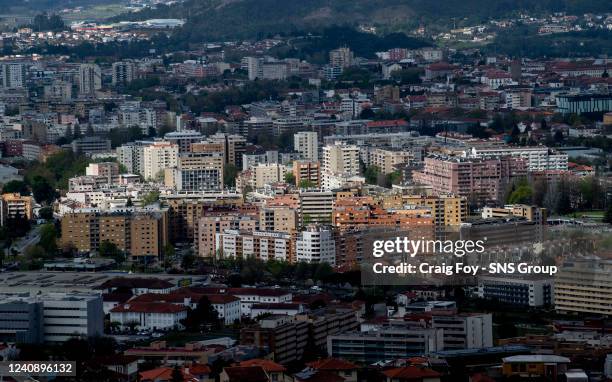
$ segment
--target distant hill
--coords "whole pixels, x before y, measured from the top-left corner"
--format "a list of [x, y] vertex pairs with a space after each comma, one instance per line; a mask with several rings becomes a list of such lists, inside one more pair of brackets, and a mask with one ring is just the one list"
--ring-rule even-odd
[[66, 8], [71, 8], [79, 6], [84, 6], [102, 4], [115, 3], [119, 0], [17, 0], [0, 0], [0, 14], [6, 15], [9, 14], [36, 14], [44, 12], [51, 12], [60, 10]]
[[132, 20], [154, 18], [182, 18], [188, 20], [182, 32], [183, 37], [191, 41], [213, 40], [223, 38], [251, 38], [274, 33], [289, 33], [293, 31], [332, 25], [348, 25], [365, 24], [378, 26], [389, 32], [400, 30], [422, 24], [430, 25], [453, 21], [460, 24], [467, 19], [471, 21], [483, 20], [491, 17], [499, 17], [522, 10], [552, 12], [565, 11], [570, 13], [605, 12], [612, 12], [611, 0], [187, 0], [170, 6], [161, 5], [156, 9], [150, 9], [136, 13], [120, 15], [114, 20]]

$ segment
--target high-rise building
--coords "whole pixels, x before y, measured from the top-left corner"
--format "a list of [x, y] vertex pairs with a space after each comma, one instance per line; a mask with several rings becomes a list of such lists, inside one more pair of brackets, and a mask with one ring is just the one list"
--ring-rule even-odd
[[197, 232], [195, 235], [194, 244], [198, 256], [208, 258], [216, 256], [216, 239], [218, 234], [228, 230], [255, 231], [257, 227], [258, 220], [251, 216], [242, 216], [237, 212], [220, 212], [216, 213], [212, 212], [213, 216], [209, 211], [209, 215], [199, 218], [197, 225]]
[[335, 257], [335, 244], [332, 231], [328, 228], [315, 225], [308, 225], [304, 231], [300, 232], [296, 240], [296, 262], [317, 263], [327, 263], [333, 266], [336, 264]]
[[6, 193], [2, 195], [0, 212], [2, 225], [4, 225], [9, 218], [13, 219], [19, 217], [29, 220], [33, 218], [33, 207], [34, 201], [31, 196], [23, 196], [18, 193]]
[[443, 329], [444, 350], [463, 349], [477, 349], [491, 347], [493, 346], [492, 324], [492, 314], [475, 314], [433, 315], [431, 325], [433, 329]]
[[318, 161], [318, 136], [317, 132], [302, 131], [294, 134], [294, 150], [300, 153], [302, 158], [307, 160], [314, 161]]
[[309, 325], [308, 322], [299, 320], [294, 316], [286, 316], [276, 315], [261, 320], [258, 326], [242, 328], [240, 334], [240, 343], [243, 345], [253, 345], [260, 348], [267, 348], [273, 356], [274, 361], [284, 365], [302, 358], [305, 349], [308, 342]]
[[295, 180], [295, 186], [302, 188], [319, 188], [321, 179], [320, 168], [319, 162], [301, 161], [293, 161], [293, 173]]
[[118, 162], [126, 168], [129, 173], [138, 174], [144, 177], [144, 148], [154, 142], [151, 141], [138, 141], [134, 142], [128, 143], [116, 148], [117, 158]]
[[143, 159], [144, 178], [149, 180], [163, 178], [165, 169], [170, 168], [175, 168], [178, 164], [178, 145], [164, 141], [156, 141], [149, 145], [143, 148]]
[[201, 142], [204, 138], [199, 132], [190, 130], [185, 130], [183, 131], [171, 132], [164, 135], [164, 140], [173, 143], [177, 144], [179, 149], [179, 153], [189, 152], [192, 151], [191, 145], [197, 142]]
[[89, 96], [94, 95], [97, 90], [101, 89], [102, 85], [101, 69], [98, 65], [94, 64], [81, 64], [79, 68], [79, 95], [87, 95]]
[[18, 63], [5, 63], [0, 65], [1, 73], [2, 87], [6, 89], [20, 89], [26, 87], [26, 68], [24, 64]]
[[282, 232], [292, 233], [296, 230], [298, 223], [298, 215], [296, 210], [287, 206], [272, 206], [268, 207], [261, 207], [259, 213], [259, 229], [263, 231]]
[[125, 86], [136, 78], [136, 68], [134, 62], [124, 61], [112, 63], [112, 86]]
[[355, 145], [338, 144], [336, 145], [327, 145], [323, 147], [323, 159], [321, 176], [322, 178], [322, 184], [324, 189], [331, 189], [329, 178], [337, 175], [348, 176], [358, 176], [360, 172], [359, 157], [359, 147]]
[[224, 151], [225, 163], [231, 164], [235, 166], [239, 169], [242, 168], [242, 154], [244, 154], [247, 141], [244, 136], [233, 134], [217, 133], [208, 137], [203, 142], [203, 144], [217, 144], [221, 145]]
[[347, 47], [343, 47], [333, 50], [331, 50], [329, 54], [330, 64], [332, 67], [336, 67], [345, 68], [349, 67], [353, 64], [354, 56], [352, 51]]
[[46, 99], [52, 100], [56, 100], [62, 102], [69, 102], [72, 98], [72, 83], [65, 81], [54, 80], [50, 85], [45, 85], [44, 90], [44, 94]]
[[295, 261], [295, 255], [294, 242], [291, 234], [280, 232], [246, 231], [232, 230], [226, 230], [221, 233], [216, 234], [216, 252], [223, 258], [245, 259], [251, 257], [262, 261], [275, 260], [293, 262]]

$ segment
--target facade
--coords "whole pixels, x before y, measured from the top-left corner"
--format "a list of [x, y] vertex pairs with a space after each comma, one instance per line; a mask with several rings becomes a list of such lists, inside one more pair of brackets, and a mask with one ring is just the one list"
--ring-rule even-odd
[[261, 163], [253, 168], [254, 179], [253, 186], [258, 189], [262, 188], [267, 185], [284, 181], [284, 176], [287, 172], [287, 168], [281, 164], [261, 164]]
[[7, 89], [23, 89], [26, 85], [26, 65], [19, 63], [4, 63], [0, 66], [1, 74], [1, 80], [2, 88]]
[[63, 216], [61, 221], [62, 233], [61, 244], [67, 246], [72, 246], [81, 252], [99, 251], [100, 244], [107, 241], [116, 245], [118, 249], [130, 255], [133, 260], [139, 259], [146, 261], [153, 259], [160, 259], [163, 255], [163, 248], [168, 242], [168, 222], [167, 209], [162, 209], [155, 211], [129, 211], [104, 213], [93, 211], [88, 211], [68, 213]]
[[352, 176], [357, 176], [360, 174], [359, 159], [359, 150], [358, 146], [354, 145], [336, 144], [338, 145], [327, 145], [323, 147], [323, 159], [321, 175], [323, 189], [331, 189], [331, 182], [328, 178], [339, 175], [351, 177]]
[[473, 148], [470, 155], [479, 158], [508, 156], [522, 159], [526, 161], [528, 171], [559, 170], [568, 170], [568, 154], [553, 152], [549, 147], [522, 147], [518, 148], [500, 147], [498, 148]]
[[492, 321], [492, 314], [487, 314], [436, 315], [432, 316], [432, 328], [437, 329], [442, 329], [444, 341], [444, 350], [463, 349], [476, 349], [493, 347]]
[[295, 262], [295, 249], [291, 234], [280, 232], [247, 231], [231, 230], [226, 230], [221, 233], [216, 233], [216, 252], [222, 258], [241, 258], [245, 259], [251, 257], [264, 261], [271, 260], [275, 260]]
[[335, 244], [332, 231], [329, 229], [321, 226], [313, 225], [308, 225], [305, 230], [299, 233], [296, 242], [296, 262], [317, 263], [327, 263], [332, 266], [336, 265], [335, 256]]
[[482, 219], [495, 218], [500, 218], [513, 216], [522, 217], [528, 220], [541, 224], [546, 224], [547, 216], [547, 210], [544, 208], [540, 208], [536, 206], [526, 205], [520, 205], [507, 205], [502, 208], [487, 207], [483, 207], [482, 214]]
[[576, 260], [564, 263], [555, 277], [554, 290], [554, 300], [555, 310], [561, 313], [570, 314], [598, 314], [606, 316], [612, 316], [612, 261], [606, 260], [594, 260], [586, 259], [584, 260]]
[[299, 211], [300, 225], [311, 223], [328, 223], [332, 221], [333, 206], [335, 199], [335, 195], [332, 191], [312, 190], [304, 190], [299, 192]]
[[126, 329], [132, 327], [139, 330], [168, 330], [182, 327], [181, 321], [187, 317], [188, 307], [180, 305], [164, 302], [128, 302], [117, 306], [110, 311], [110, 316], [111, 322], [118, 322], [121, 328]]
[[178, 164], [178, 154], [179, 150], [178, 145], [169, 142], [161, 141], [157, 141], [143, 148], [143, 162], [144, 178], [150, 180], [157, 179], [163, 176], [165, 169], [176, 167]]
[[0, 341], [4, 342], [21, 343], [39, 343], [43, 342], [43, 306], [42, 302], [34, 298], [6, 295], [0, 295], [0, 314], [3, 318], [0, 322]]
[[293, 361], [301, 359], [308, 340], [308, 323], [297, 319], [293, 316], [276, 315], [260, 320], [260, 324], [255, 327], [247, 327], [241, 329], [240, 338], [241, 345], [254, 345], [262, 348], [267, 347], [269, 351], [273, 354], [273, 360], [281, 364], [285, 365]]
[[478, 290], [477, 294], [479, 298], [494, 300], [502, 304], [525, 306], [534, 307], [548, 306], [552, 305], [553, 299], [553, 280], [545, 278], [518, 278], [487, 276], [482, 276], [478, 278]]
[[250, 216], [241, 216], [237, 213], [231, 214], [219, 214], [204, 216], [198, 219], [197, 226], [197, 233], [195, 236], [195, 248], [198, 256], [208, 258], [216, 256], [217, 246], [216, 235], [222, 233], [226, 230], [254, 231], [257, 227], [257, 220]]
[[307, 185], [311, 188], [320, 188], [321, 178], [320, 166], [319, 162], [301, 161], [293, 161], [293, 174], [295, 179], [295, 183], [296, 187], [305, 188], [302, 186]]
[[404, 358], [418, 354], [426, 354], [444, 349], [443, 330], [434, 329], [383, 328], [375, 331], [346, 333], [329, 336], [327, 340], [327, 351], [329, 356], [366, 364], [370, 364], [391, 359]]
[[128, 84], [133, 81], [136, 77], [136, 68], [134, 62], [124, 61], [112, 63], [112, 86], [124, 86]]
[[64, 342], [74, 337], [91, 337], [103, 335], [103, 324], [104, 318], [102, 297], [98, 295], [55, 293], [40, 296], [40, 300], [43, 302], [44, 320], [44, 338], [45, 342]]
[[318, 161], [318, 136], [317, 132], [307, 131], [302, 131], [294, 134], [294, 150], [300, 153], [302, 159], [304, 159], [315, 162]]
[[79, 68], [79, 95], [86, 96], [90, 96], [95, 95], [96, 91], [101, 89], [102, 85], [102, 79], [101, 70], [99, 66], [95, 64], [81, 64]]
[[421, 206], [429, 208], [436, 226], [458, 226], [467, 220], [468, 214], [467, 198], [451, 195], [428, 196], [426, 195], [402, 195], [401, 199], [403, 204], [414, 206]]
[[371, 166], [376, 166], [382, 174], [389, 174], [400, 170], [402, 167], [410, 165], [416, 161], [420, 161], [421, 151], [419, 150], [414, 151], [410, 150], [389, 150], [377, 148], [368, 151], [368, 164]]
[[605, 112], [612, 111], [612, 95], [606, 94], [565, 94], [556, 96], [557, 112], [564, 113], [564, 114], [571, 113], [582, 114], [582, 113]]
[[144, 176], [144, 147], [152, 143], [147, 141], [137, 141], [120, 146], [116, 148], [117, 161], [125, 167], [129, 173], [138, 174]]
[[417, 183], [431, 186], [435, 194], [453, 194], [482, 202], [500, 200], [505, 187], [511, 180], [527, 176], [527, 169], [525, 161], [521, 159], [508, 157], [492, 158], [466, 158], [433, 156], [425, 158], [423, 171], [413, 171], [413, 179]]
[[270, 207], [261, 207], [259, 213], [259, 229], [262, 231], [283, 232], [290, 233], [296, 230], [298, 223], [298, 214], [296, 210], [289, 207], [281, 206], [272, 206]]
[[21, 217], [30, 220], [33, 218], [33, 209], [34, 199], [30, 196], [23, 196], [18, 193], [7, 193], [2, 195], [2, 207], [1, 216], [3, 225], [8, 218], [13, 219], [17, 217]]
[[341, 47], [330, 51], [329, 56], [330, 66], [334, 67], [345, 68], [349, 67], [353, 64], [354, 56], [352, 51], [347, 47]]

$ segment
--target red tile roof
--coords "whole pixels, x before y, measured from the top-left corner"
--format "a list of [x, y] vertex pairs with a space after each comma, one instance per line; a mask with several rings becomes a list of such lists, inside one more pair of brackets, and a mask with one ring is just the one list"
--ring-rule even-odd
[[255, 366], [259, 366], [263, 368], [267, 373], [274, 372], [285, 372], [287, 368], [273, 361], [265, 359], [252, 359], [250, 360], [239, 362], [239, 366], [246, 367]]
[[312, 362], [308, 363], [307, 365], [314, 369], [321, 370], [327, 370], [331, 371], [342, 370], [354, 370], [358, 369], [358, 366], [348, 361], [342, 359], [332, 358], [325, 358], [327, 359], [322, 359]]
[[[145, 382], [148, 381], [153, 381], [164, 380], [168, 381], [172, 380], [172, 376], [173, 368], [169, 367], [162, 367], [146, 371], [140, 373], [140, 380]], [[186, 382], [200, 382], [196, 377], [189, 373], [185, 373], [181, 368], [181, 373], [183, 376], [183, 381]]]
[[247, 367], [238, 366], [234, 367], [227, 367], [222, 370], [228, 375], [229, 382], [268, 382], [269, 380], [267, 374], [261, 366], [251, 366]]
[[396, 368], [383, 371], [382, 373], [386, 376], [393, 379], [409, 381], [418, 381], [424, 378], [439, 377], [442, 375], [434, 370], [415, 366], [405, 366], [407, 367]]

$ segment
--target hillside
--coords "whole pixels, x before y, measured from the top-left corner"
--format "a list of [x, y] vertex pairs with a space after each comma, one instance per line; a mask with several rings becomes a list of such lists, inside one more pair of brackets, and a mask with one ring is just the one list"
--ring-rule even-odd
[[362, 23], [378, 26], [386, 32], [402, 30], [421, 24], [431, 25], [454, 22], [477, 21], [493, 17], [500, 17], [520, 10], [539, 11], [565, 11], [579, 14], [587, 12], [606, 12], [612, 11], [609, 0], [302, 0], [298, 1], [276, 0], [186, 0], [182, 3], [169, 6], [161, 5], [157, 8], [131, 14], [120, 15], [114, 20], [129, 20], [153, 18], [184, 18], [188, 21], [182, 32], [182, 37], [192, 41], [212, 40], [223, 38], [249, 38], [276, 33], [289, 33], [293, 31], [332, 25], [354, 25]]

